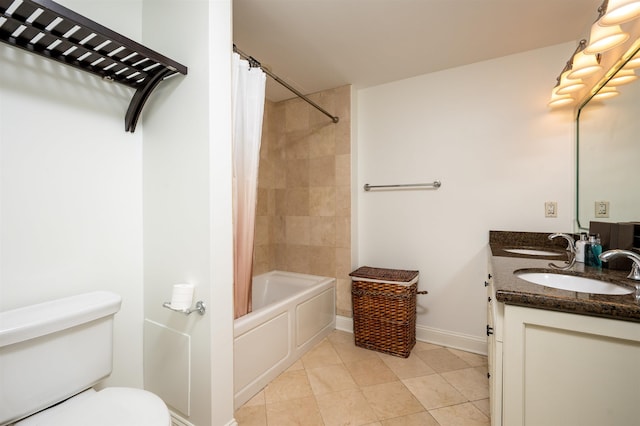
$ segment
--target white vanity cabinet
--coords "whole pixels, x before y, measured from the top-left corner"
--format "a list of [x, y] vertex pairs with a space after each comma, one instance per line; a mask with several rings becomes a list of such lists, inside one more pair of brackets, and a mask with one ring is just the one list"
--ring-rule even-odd
[[493, 317], [493, 335], [489, 336], [489, 360], [491, 379], [491, 424], [509, 426], [605, 426], [640, 425], [640, 323], [593, 317], [498, 303], [491, 293], [489, 317]]

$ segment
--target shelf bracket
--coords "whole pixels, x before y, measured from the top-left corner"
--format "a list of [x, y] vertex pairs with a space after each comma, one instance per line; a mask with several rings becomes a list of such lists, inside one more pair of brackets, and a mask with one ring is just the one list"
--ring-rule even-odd
[[138, 88], [131, 101], [125, 116], [125, 131], [133, 133], [135, 131], [136, 125], [145, 104], [152, 92], [160, 83], [163, 79], [172, 74], [172, 70], [165, 69], [146, 81], [143, 87]]

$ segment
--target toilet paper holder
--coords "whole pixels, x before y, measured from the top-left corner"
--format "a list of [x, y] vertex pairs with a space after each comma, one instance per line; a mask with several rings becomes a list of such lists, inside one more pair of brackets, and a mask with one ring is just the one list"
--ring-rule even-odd
[[197, 301], [195, 307], [195, 308], [180, 309], [172, 307], [170, 302], [164, 302], [162, 306], [169, 309], [173, 311], [180, 312], [186, 315], [189, 315], [194, 312], [198, 312], [200, 315], [204, 315], [206, 310], [206, 306], [203, 301]]

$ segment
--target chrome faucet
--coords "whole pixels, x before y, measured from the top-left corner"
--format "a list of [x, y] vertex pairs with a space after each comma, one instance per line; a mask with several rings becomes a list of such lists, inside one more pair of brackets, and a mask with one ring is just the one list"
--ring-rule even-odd
[[636, 290], [635, 297], [637, 303], [640, 304], [640, 255], [632, 251], [619, 249], [613, 249], [603, 252], [599, 257], [602, 261], [607, 262], [611, 259], [622, 256], [626, 257], [632, 260], [632, 267], [631, 271], [627, 277], [632, 280], [636, 281], [635, 286]]
[[575, 263], [576, 259], [575, 246], [575, 242], [574, 238], [570, 235], [565, 233], [555, 233], [548, 236], [548, 240], [552, 240], [558, 237], [566, 238], [568, 245], [566, 249], [567, 251], [568, 260], [566, 261], [564, 266], [558, 266], [553, 263], [549, 263], [549, 267], [556, 269], [560, 269], [565, 270], [571, 268]]
[[603, 261], [607, 262], [611, 259], [622, 256], [626, 257], [632, 260], [633, 262], [631, 271], [627, 277], [628, 278], [636, 281], [640, 281], [640, 255], [634, 252], [628, 250], [616, 249], [612, 249], [600, 254], [599, 258]]

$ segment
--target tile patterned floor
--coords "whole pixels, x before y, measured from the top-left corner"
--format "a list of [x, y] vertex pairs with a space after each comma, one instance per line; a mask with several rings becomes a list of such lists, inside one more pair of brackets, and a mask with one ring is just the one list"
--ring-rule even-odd
[[489, 412], [487, 368], [487, 357], [420, 342], [414, 348], [409, 358], [405, 359], [359, 348], [354, 345], [352, 334], [339, 331], [334, 331], [257, 395], [236, 411], [235, 417], [240, 426], [286, 426], [290, 425], [317, 426], [365, 425], [372, 426], [462, 426], [490, 425]]

